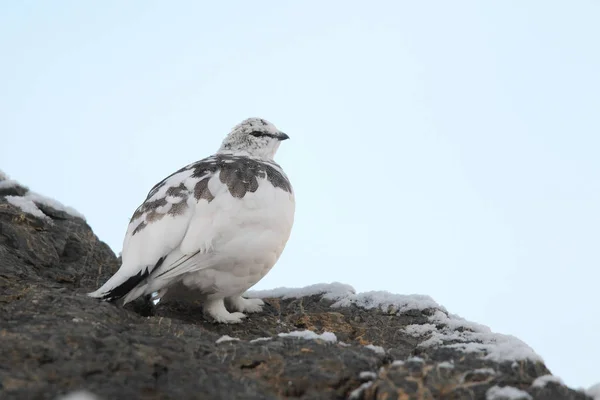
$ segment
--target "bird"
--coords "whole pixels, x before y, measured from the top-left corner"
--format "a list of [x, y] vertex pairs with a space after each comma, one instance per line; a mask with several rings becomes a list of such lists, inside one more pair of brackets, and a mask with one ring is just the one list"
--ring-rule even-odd
[[233, 127], [223, 140], [216, 153], [179, 169], [155, 185], [130, 219], [123, 242], [121, 266], [101, 287], [87, 296], [113, 302], [122, 299], [124, 305], [141, 296], [157, 294], [160, 299], [192, 299], [201, 303], [204, 315], [217, 323], [241, 323], [247, 313], [260, 312], [265, 302], [256, 298], [246, 298], [241, 295], [264, 277], [278, 261], [291, 235], [295, 212], [295, 194], [289, 179], [274, 157], [282, 141], [289, 139], [288, 135], [263, 118], [248, 118]]

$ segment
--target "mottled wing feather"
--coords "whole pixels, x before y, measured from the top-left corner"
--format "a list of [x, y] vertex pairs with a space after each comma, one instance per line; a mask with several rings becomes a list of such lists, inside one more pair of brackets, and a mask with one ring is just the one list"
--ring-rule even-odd
[[[122, 254], [122, 265], [118, 272], [109, 279], [101, 288], [89, 295], [104, 298], [109, 292], [111, 298], [116, 298], [125, 294], [146, 279], [152, 271], [159, 267], [158, 260], [163, 259], [181, 244], [193, 215], [200, 204], [208, 201], [205, 193], [203, 201], [197, 200], [194, 194], [194, 186], [199, 179], [192, 177], [193, 170], [188, 165], [166, 178], [152, 188], [146, 199], [133, 214], [124, 239]], [[211, 157], [190, 165], [197, 166], [204, 162], [210, 164]], [[209, 167], [204, 173], [208, 177], [214, 174]]]

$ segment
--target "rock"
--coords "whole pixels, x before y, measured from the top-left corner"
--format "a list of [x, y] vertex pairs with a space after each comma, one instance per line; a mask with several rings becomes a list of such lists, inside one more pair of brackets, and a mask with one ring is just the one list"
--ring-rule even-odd
[[524, 393], [535, 399], [588, 399], [585, 394], [563, 386], [559, 380], [546, 377], [551, 372], [528, 346], [514, 338], [493, 334], [486, 328], [451, 315], [427, 296], [402, 296], [381, 292], [355, 294], [346, 284], [318, 285], [298, 290], [285, 289], [269, 292], [252, 292], [248, 295], [265, 298], [266, 305], [262, 313], [252, 314], [240, 325], [218, 325], [204, 320], [197, 304], [160, 302], [156, 307], [147, 300], [123, 307], [87, 297], [85, 293], [97, 288], [119, 267], [119, 260], [106, 244], [99, 240], [83, 219], [73, 213], [44, 204], [36, 204], [44, 216], [30, 214], [7, 200], [5, 196], [27, 196], [28, 190], [21, 186], [10, 188], [6, 184], [0, 200], [0, 399], [98, 398], [103, 399], [271, 399], [292, 398], [315, 399], [480, 399], [512, 393]]

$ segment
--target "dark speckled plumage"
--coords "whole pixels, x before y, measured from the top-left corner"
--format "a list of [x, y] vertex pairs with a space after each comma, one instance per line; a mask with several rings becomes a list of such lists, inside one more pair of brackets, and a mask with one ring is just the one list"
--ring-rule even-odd
[[[259, 186], [259, 179], [265, 179], [275, 187], [291, 193], [292, 189], [290, 182], [280, 170], [279, 166], [273, 161], [264, 161], [244, 156], [239, 156], [224, 154], [217, 154], [189, 165], [177, 171], [154, 186], [149, 193], [145, 202], [133, 214], [131, 221], [142, 218], [145, 214], [145, 219], [132, 232], [133, 236], [151, 223], [159, 220], [166, 215], [178, 216], [184, 213], [188, 206], [187, 200], [191, 195], [197, 200], [205, 199], [210, 203], [215, 198], [208, 187], [208, 183], [212, 175], [218, 173], [220, 182], [227, 186], [229, 193], [236, 198], [243, 198], [248, 192], [255, 193]], [[165, 197], [151, 200], [167, 183], [170, 177], [186, 171], [192, 171], [191, 177], [199, 179], [192, 190], [188, 189], [183, 182], [168, 188]], [[180, 198], [180, 202], [169, 202], [166, 196]], [[171, 204], [167, 211], [162, 212], [157, 209], [166, 205]]]

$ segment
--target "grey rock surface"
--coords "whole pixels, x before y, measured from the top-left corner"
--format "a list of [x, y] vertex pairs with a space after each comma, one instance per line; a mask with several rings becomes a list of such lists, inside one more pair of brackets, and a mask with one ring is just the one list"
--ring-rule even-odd
[[[350, 295], [343, 304], [323, 290], [301, 296], [267, 296], [263, 312], [250, 315], [244, 323], [237, 325], [217, 325], [204, 319], [197, 304], [159, 303], [156, 307], [146, 300], [124, 307], [90, 298], [84, 294], [96, 288], [116, 271], [120, 262], [107, 245], [97, 238], [84, 220], [48, 206], [38, 205], [48, 218], [30, 215], [7, 201], [5, 196], [25, 196], [27, 188], [14, 187], [0, 192], [0, 399], [54, 399], [82, 389], [102, 399], [372, 399], [485, 399], [492, 388], [510, 386], [525, 392], [534, 399], [588, 399], [584, 394], [555, 382], [540, 387], [531, 385], [536, 378], [551, 373], [542, 362], [534, 359], [505, 360], [490, 358], [490, 346], [474, 352], [461, 348], [470, 326], [454, 327], [443, 319], [450, 314], [438, 307], [423, 308], [370, 306], [359, 297]], [[335, 333], [337, 341], [283, 337], [278, 334], [304, 330]], [[485, 334], [476, 334], [473, 340], [485, 343]], [[221, 340], [226, 335], [240, 340]], [[456, 336], [446, 334], [456, 328]], [[440, 332], [445, 332], [446, 338], [439, 339]]]

